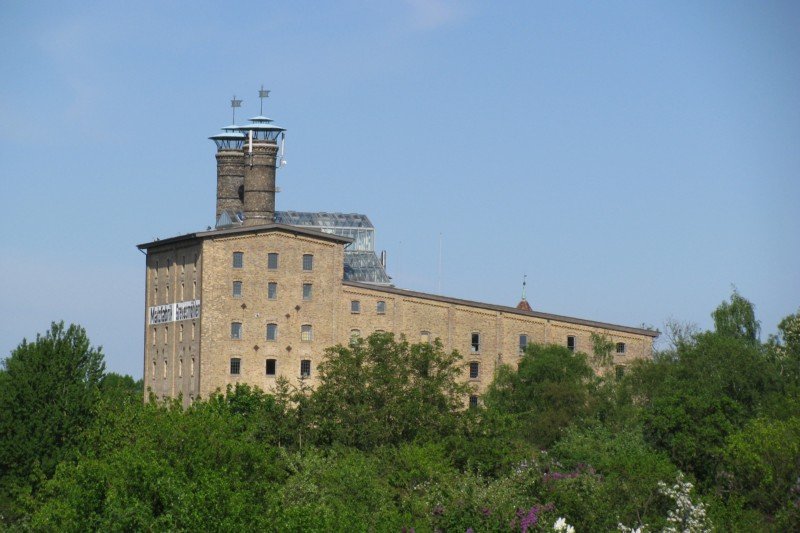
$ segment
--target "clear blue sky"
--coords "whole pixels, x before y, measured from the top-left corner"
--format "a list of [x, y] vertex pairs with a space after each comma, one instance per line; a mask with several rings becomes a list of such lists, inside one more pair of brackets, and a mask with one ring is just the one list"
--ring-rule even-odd
[[710, 312], [730, 294], [732, 283], [755, 304], [766, 335], [800, 303], [800, 2], [492, 2], [435, 0], [303, 2], [5, 2], [0, 3], [0, 318], [0, 357], [56, 320], [80, 323], [105, 350], [110, 370], [142, 376], [144, 259], [134, 244], [202, 229], [214, 223], [215, 149], [208, 137], [230, 122], [228, 102], [234, 93], [245, 101], [240, 117], [257, 115], [259, 85], [272, 89], [266, 113], [287, 129], [287, 167], [279, 172], [278, 209], [365, 212], [377, 227], [377, 247], [388, 251], [390, 273], [399, 287], [436, 292], [438, 243], [442, 234], [442, 293], [511, 306], [519, 300], [522, 276], [528, 273], [528, 298], [537, 310], [628, 325], [650, 324], [660, 328], [669, 316], [710, 328]]

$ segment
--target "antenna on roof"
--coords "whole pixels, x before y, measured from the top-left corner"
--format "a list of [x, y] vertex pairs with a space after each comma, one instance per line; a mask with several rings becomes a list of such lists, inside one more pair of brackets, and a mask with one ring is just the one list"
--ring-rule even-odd
[[285, 132], [281, 132], [281, 141], [279, 161], [279, 167], [284, 167], [287, 163], [287, 162], [285, 158]]
[[241, 99], [236, 99], [236, 96], [234, 95], [230, 103], [231, 103], [232, 113], [232, 124], [235, 124], [235, 114], [236, 108], [237, 108], [241, 107], [242, 101]]
[[259, 89], [260, 108], [260, 112], [259, 115], [263, 116], [263, 102], [264, 98], [268, 98], [269, 96], [270, 90], [264, 90], [263, 85], [262, 83], [260, 91]]
[[527, 274], [524, 274], [523, 278], [522, 291], [522, 300], [526, 300], [526, 284]]

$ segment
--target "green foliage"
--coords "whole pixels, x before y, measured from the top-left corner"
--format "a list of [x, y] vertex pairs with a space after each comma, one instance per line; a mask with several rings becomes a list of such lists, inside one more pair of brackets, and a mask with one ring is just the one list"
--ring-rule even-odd
[[459, 381], [461, 356], [456, 352], [445, 353], [438, 341], [434, 343], [410, 344], [404, 340], [396, 341], [391, 333], [375, 333], [365, 340], [360, 340], [347, 348], [340, 345], [326, 350], [326, 359], [319, 367], [319, 384], [312, 394], [310, 407], [319, 442], [328, 444], [335, 443], [367, 450], [380, 445], [403, 443], [418, 439], [432, 439], [451, 434], [457, 429], [457, 413], [462, 409], [470, 387]]
[[13, 501], [36, 487], [43, 476], [52, 475], [58, 463], [70, 456], [83, 429], [91, 423], [100, 394], [100, 383], [104, 369], [103, 356], [100, 348], [92, 348], [84, 330], [75, 324], [65, 328], [63, 323], [53, 323], [44, 336], [37, 335], [35, 342], [23, 341], [3, 363], [3, 369], [0, 373], [0, 479], [0, 514], [12, 520], [16, 513]]
[[561, 346], [552, 345], [546, 346], [530, 345], [515, 371], [507, 366], [500, 367], [496, 373], [494, 381], [483, 398], [489, 411], [514, 415], [518, 434], [527, 440], [541, 446], [548, 446], [560, 436], [562, 430], [579, 417], [592, 413], [592, 397], [591, 392], [594, 388], [594, 372], [588, 364], [585, 354], [573, 352]]
[[756, 342], [758, 339], [760, 328], [760, 323], [755, 317], [755, 312], [753, 304], [742, 296], [734, 289], [729, 302], [722, 302], [712, 314], [715, 326], [715, 331], [721, 335]]

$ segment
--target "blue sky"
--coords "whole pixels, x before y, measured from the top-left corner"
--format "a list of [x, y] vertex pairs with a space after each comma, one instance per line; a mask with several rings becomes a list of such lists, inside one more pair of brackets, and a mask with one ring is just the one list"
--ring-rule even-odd
[[287, 167], [279, 171], [278, 209], [365, 212], [377, 227], [377, 247], [388, 251], [389, 270], [397, 286], [437, 293], [439, 235], [442, 243], [441, 293], [511, 306], [519, 300], [523, 273], [528, 275], [528, 299], [537, 310], [628, 325], [662, 325], [670, 317], [711, 327], [710, 312], [730, 294], [732, 284], [755, 304], [765, 335], [800, 305], [800, 8], [797, 2], [489, 2], [444, 0], [301, 2], [5, 2], [0, 6], [0, 213], [0, 357], [59, 319], [85, 326], [94, 344], [103, 344], [109, 370], [142, 376], [144, 259], [134, 244], [202, 229], [213, 224], [215, 185], [214, 145], [206, 138], [230, 122], [229, 100], [234, 93], [245, 101], [239, 117], [257, 115], [259, 85], [272, 90], [265, 112], [287, 129]]

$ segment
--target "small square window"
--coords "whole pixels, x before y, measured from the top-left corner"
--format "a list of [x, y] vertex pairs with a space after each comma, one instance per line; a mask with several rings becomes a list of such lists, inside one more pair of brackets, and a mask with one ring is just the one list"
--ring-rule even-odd
[[266, 340], [271, 341], [275, 341], [277, 338], [277, 333], [278, 327], [276, 323], [267, 324], [266, 335]]
[[568, 350], [573, 351], [575, 351], [576, 347], [576, 337], [571, 335], [567, 337], [567, 346]]
[[524, 353], [528, 345], [528, 337], [526, 334], [523, 334], [519, 335], [519, 353], [522, 354]]
[[471, 351], [472, 353], [476, 353], [480, 352], [480, 334], [478, 333], [472, 333], [471, 336]]
[[300, 374], [302, 378], [305, 378], [310, 377], [311, 371], [311, 361], [309, 360], [301, 360], [300, 369]]
[[233, 268], [243, 268], [243, 252], [234, 252], [233, 254], [233, 258], [232, 265], [233, 263]]
[[302, 269], [305, 271], [309, 271], [313, 270], [313, 255], [311, 254], [304, 254], [302, 257]]
[[616, 354], [623, 355], [626, 353], [626, 344], [623, 342], [619, 342], [617, 343], [616, 344]]
[[360, 301], [356, 300], [352, 300], [351, 303], [351, 313], [357, 314], [360, 313]]
[[268, 298], [269, 300], [273, 300], [277, 299], [277, 294], [278, 286], [277, 282], [269, 282], [268, 285]]
[[267, 359], [266, 362], [266, 375], [269, 376], [275, 376], [276, 374], [276, 359]]
[[239, 375], [241, 371], [241, 359], [239, 358], [231, 358], [230, 361], [230, 374], [235, 375]]
[[431, 343], [431, 333], [428, 331], [421, 331], [420, 336], [420, 343], [427, 344]]
[[242, 336], [242, 324], [237, 322], [233, 322], [232, 324], [231, 322], [231, 339], [240, 340]]
[[307, 301], [312, 300], [312, 284], [310, 283], [303, 283], [302, 286], [302, 299]]
[[470, 369], [469, 373], [471, 379], [477, 379], [479, 376], [479, 363], [477, 362], [471, 362], [470, 365]]
[[381, 315], [386, 313], [386, 302], [384, 301], [378, 301], [376, 305], [376, 310], [377, 314]]
[[268, 269], [273, 270], [279, 269], [278, 268], [278, 260], [279, 258], [278, 253], [268, 253]]
[[235, 298], [241, 298], [242, 296], [242, 282], [240, 281], [234, 281], [233, 284], [232, 292], [232, 296]]
[[479, 400], [477, 395], [471, 395], [469, 398], [469, 404], [470, 408], [477, 408]]
[[311, 325], [301, 325], [301, 341], [309, 342], [313, 340], [313, 331]]

